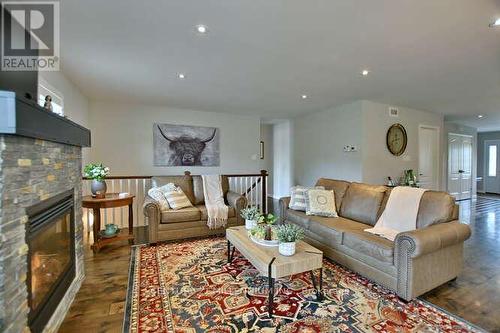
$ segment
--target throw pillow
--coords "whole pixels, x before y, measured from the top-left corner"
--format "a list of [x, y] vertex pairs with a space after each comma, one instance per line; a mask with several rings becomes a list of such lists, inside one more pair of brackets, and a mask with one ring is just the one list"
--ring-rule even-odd
[[[289, 208], [294, 210], [301, 211], [306, 211], [306, 194], [307, 190], [311, 189], [311, 188], [299, 185], [291, 188], [291, 199], [289, 204]], [[324, 187], [322, 186], [318, 186], [313, 188], [317, 189], [324, 189]]]
[[328, 217], [338, 217], [335, 204], [335, 196], [334, 191], [330, 190], [311, 189], [306, 192], [306, 215], [314, 215]]
[[192, 203], [191, 203], [186, 195], [180, 187], [176, 186], [172, 187], [167, 184], [164, 192], [163, 193], [171, 208], [175, 210], [182, 209], [180, 208], [192, 207]]
[[148, 195], [158, 203], [161, 211], [167, 210], [171, 209], [162, 191], [158, 188], [152, 188], [148, 190]]

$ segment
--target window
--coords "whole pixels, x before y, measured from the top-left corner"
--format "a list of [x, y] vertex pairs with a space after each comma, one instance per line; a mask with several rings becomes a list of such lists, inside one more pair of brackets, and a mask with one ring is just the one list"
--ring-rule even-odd
[[496, 177], [497, 175], [497, 145], [490, 145], [489, 148], [489, 152], [488, 171], [488, 176], [491, 177]]
[[60, 93], [54, 88], [47, 83], [43, 78], [39, 78], [38, 89], [38, 104], [43, 107], [45, 103], [45, 96], [50, 95], [52, 99], [52, 110], [53, 112], [62, 116], [64, 115], [64, 109], [63, 111], [64, 106], [63, 97], [61, 93]]

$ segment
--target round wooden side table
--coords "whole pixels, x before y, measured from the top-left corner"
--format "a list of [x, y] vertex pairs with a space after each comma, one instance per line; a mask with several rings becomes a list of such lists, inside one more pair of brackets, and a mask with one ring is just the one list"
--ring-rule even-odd
[[[93, 231], [94, 243], [92, 244], [92, 248], [95, 253], [99, 251], [104, 245], [114, 242], [124, 240], [129, 240], [129, 244], [133, 244], [134, 239], [133, 232], [133, 200], [135, 196], [130, 194], [119, 196], [119, 193], [107, 193], [104, 198], [95, 198], [89, 195], [82, 197], [82, 207], [86, 208], [93, 209]], [[121, 232], [116, 236], [109, 238], [102, 238], [99, 233], [101, 229], [100, 209], [120, 207], [123, 206], [128, 206], [129, 217], [128, 220], [128, 234], [122, 234]]]

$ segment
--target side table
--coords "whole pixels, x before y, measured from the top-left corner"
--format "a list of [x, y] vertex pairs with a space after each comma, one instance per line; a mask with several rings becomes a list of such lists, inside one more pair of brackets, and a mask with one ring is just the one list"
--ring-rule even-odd
[[[129, 244], [133, 244], [134, 239], [133, 232], [133, 208], [132, 208], [134, 196], [130, 194], [119, 196], [119, 193], [107, 193], [104, 198], [94, 198], [90, 195], [82, 197], [82, 207], [86, 208], [93, 209], [93, 231], [94, 243], [92, 244], [92, 248], [95, 253], [99, 251], [104, 245], [114, 242], [124, 240], [129, 240]], [[117, 236], [110, 238], [101, 238], [99, 234], [101, 228], [100, 209], [121, 207], [124, 206], [128, 206], [129, 215], [128, 222], [129, 230], [128, 234], [123, 234], [120, 232]]]

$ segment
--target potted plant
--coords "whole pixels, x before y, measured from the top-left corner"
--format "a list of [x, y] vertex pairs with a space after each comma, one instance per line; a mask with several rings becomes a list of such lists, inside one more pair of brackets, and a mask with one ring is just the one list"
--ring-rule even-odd
[[85, 177], [92, 179], [91, 188], [92, 196], [98, 198], [104, 198], [106, 193], [107, 187], [106, 183], [104, 179], [109, 175], [109, 167], [102, 166], [102, 163], [98, 164], [91, 163], [86, 165], [84, 169], [84, 173]]
[[277, 237], [279, 241], [279, 253], [285, 256], [291, 256], [295, 254], [296, 250], [296, 242], [304, 237], [304, 229], [296, 225], [292, 224], [285, 224], [278, 227], [276, 231]]
[[269, 214], [267, 215], [261, 215], [259, 219], [259, 223], [263, 224], [265, 228], [266, 232], [265, 240], [272, 240], [273, 224], [276, 222], [277, 218], [273, 214]]
[[241, 217], [245, 219], [245, 227], [248, 231], [249, 230], [255, 227], [261, 216], [261, 214], [258, 208], [254, 206], [253, 206], [241, 210], [240, 215]]

